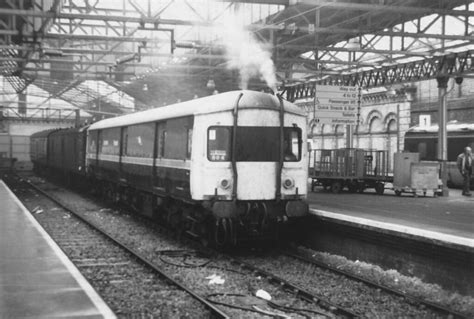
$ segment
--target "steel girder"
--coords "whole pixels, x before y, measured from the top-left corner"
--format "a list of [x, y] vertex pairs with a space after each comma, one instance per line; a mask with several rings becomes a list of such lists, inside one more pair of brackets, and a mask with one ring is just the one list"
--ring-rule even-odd
[[318, 81], [313, 81], [306, 83], [284, 87], [283, 93], [286, 95], [287, 100], [294, 101], [298, 99], [315, 97], [315, 84], [355, 86], [359, 86], [364, 88], [385, 86], [416, 81], [432, 79], [439, 77], [460, 77], [469, 73], [474, 73], [474, 51], [471, 50], [412, 62], [390, 66], [383, 67], [370, 70], [357, 72], [350, 74], [344, 74], [333, 76], [328, 76]]

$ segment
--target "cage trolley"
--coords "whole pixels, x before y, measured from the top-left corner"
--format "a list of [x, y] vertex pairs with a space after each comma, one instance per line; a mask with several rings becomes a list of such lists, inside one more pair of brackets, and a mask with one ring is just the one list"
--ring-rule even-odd
[[385, 183], [393, 183], [393, 174], [389, 174], [388, 152], [381, 150], [369, 150], [350, 148], [344, 148], [340, 149], [315, 149], [310, 152], [309, 177], [311, 180], [311, 190], [314, 191], [314, 187], [321, 184], [325, 190], [329, 189], [334, 193], [339, 193], [346, 187], [352, 193], [358, 192], [362, 193], [366, 188], [374, 188], [377, 194], [382, 195], [385, 189]]

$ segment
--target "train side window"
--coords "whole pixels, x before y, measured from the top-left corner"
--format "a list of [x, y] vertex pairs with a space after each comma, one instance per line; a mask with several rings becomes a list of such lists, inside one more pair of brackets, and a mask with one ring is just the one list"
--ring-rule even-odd
[[189, 159], [191, 158], [192, 148], [192, 138], [193, 130], [192, 128], [188, 128], [187, 131], [187, 159]]
[[97, 147], [98, 145], [98, 153], [100, 154], [102, 153], [103, 145], [103, 132], [104, 131], [100, 130], [98, 132]]
[[129, 126], [127, 130], [127, 142], [126, 155], [129, 156], [142, 157], [151, 158], [153, 155], [154, 135], [154, 131], [155, 127], [154, 123], [148, 123], [144, 124]]
[[97, 143], [98, 135], [98, 131], [89, 131], [88, 150], [89, 153], [91, 153], [95, 154], [97, 150]]
[[119, 141], [120, 139], [120, 128], [111, 128], [109, 129], [105, 129], [101, 131], [101, 142], [102, 140], [100, 153], [102, 154], [111, 155], [119, 155], [120, 149]]
[[165, 142], [166, 134], [166, 122], [162, 122], [157, 124], [157, 137], [156, 141], [157, 157], [160, 158], [164, 157]]
[[425, 142], [420, 142], [418, 145], [418, 152], [420, 155], [420, 160], [425, 160], [427, 155], [427, 143]]
[[172, 159], [185, 160], [187, 156], [187, 128], [191, 127], [190, 123], [193, 117], [183, 117], [181, 118], [169, 119], [166, 123], [166, 131], [164, 141], [165, 141], [164, 150], [164, 157], [168, 159]]
[[122, 143], [121, 147], [122, 147], [120, 155], [123, 156], [127, 154], [128, 138], [128, 127], [123, 127], [121, 133], [121, 143]]

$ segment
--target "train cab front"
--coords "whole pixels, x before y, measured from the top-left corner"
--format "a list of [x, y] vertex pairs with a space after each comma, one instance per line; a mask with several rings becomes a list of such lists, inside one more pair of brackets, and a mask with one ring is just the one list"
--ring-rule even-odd
[[193, 171], [192, 181], [200, 180], [199, 189], [193, 189], [194, 194], [202, 197], [204, 205], [212, 214], [214, 239], [219, 244], [236, 244], [242, 241], [254, 240], [259, 241], [267, 238], [274, 239], [289, 220], [305, 217], [308, 213], [308, 206], [305, 201], [307, 193], [307, 160], [306, 143], [302, 143], [305, 132], [306, 118], [298, 114], [286, 113], [283, 118], [277, 105], [276, 109], [262, 108], [246, 108], [239, 110], [237, 126], [235, 114], [227, 118], [227, 123], [222, 116], [217, 123], [207, 119], [210, 123], [205, 129], [206, 142], [203, 148], [205, 156], [202, 160], [201, 169]]

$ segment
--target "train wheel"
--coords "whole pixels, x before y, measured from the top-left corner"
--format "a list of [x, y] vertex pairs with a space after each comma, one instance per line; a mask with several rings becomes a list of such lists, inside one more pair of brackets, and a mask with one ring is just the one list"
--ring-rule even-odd
[[379, 182], [377, 182], [375, 186], [376, 193], [379, 195], [383, 195], [385, 187], [385, 185], [383, 183]]
[[340, 181], [334, 181], [331, 186], [331, 191], [335, 194], [337, 194], [341, 192], [342, 188], [342, 182]]

